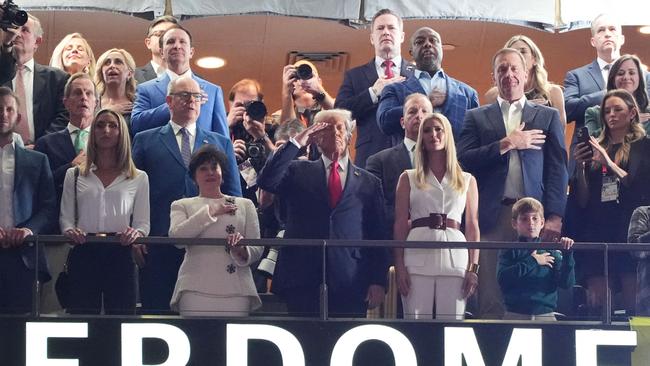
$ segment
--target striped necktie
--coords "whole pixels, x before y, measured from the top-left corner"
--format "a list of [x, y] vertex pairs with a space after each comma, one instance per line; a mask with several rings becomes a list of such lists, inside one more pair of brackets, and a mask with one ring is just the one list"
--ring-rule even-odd
[[187, 167], [188, 167], [191, 156], [191, 152], [190, 139], [189, 133], [186, 128], [182, 128], [181, 127], [180, 132], [182, 134], [181, 145], [181, 155], [186, 168]]

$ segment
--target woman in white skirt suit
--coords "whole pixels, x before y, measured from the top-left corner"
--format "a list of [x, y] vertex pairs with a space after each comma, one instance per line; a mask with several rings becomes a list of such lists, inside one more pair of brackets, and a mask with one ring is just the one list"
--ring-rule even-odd
[[243, 238], [256, 239], [260, 237], [258, 217], [253, 202], [244, 198], [228, 196], [221, 193], [222, 171], [227, 165], [225, 155], [213, 146], [204, 144], [192, 157], [189, 164], [189, 171], [199, 189], [199, 196], [178, 200], [172, 203], [169, 236], [180, 238], [227, 238], [228, 246], [204, 246], [190, 245], [185, 247], [186, 253], [180, 269], [170, 305], [172, 309], [184, 316], [247, 316], [250, 311], [259, 307], [261, 302], [256, 290], [249, 265], [259, 259], [264, 247], [240, 245], [239, 241]]
[[[402, 241], [467, 241], [480, 241], [478, 221], [478, 193], [476, 181], [469, 173], [463, 172], [457, 160], [452, 130], [447, 118], [441, 114], [435, 113], [424, 117], [420, 125], [415, 151], [414, 169], [406, 170], [399, 178], [396, 195], [394, 233], [394, 239]], [[432, 318], [433, 313], [437, 319], [463, 319], [465, 300], [475, 291], [478, 281], [478, 249], [433, 249], [415, 248], [394, 248], [395, 265], [398, 287], [402, 299], [405, 318], [412, 319]], [[465, 213], [465, 235], [459, 230], [463, 212]]]

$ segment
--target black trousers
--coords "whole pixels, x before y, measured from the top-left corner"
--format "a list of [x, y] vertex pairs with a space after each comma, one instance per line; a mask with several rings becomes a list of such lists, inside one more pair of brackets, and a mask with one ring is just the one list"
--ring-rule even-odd
[[85, 242], [84, 244], [73, 247], [69, 257], [68, 268], [71, 284], [70, 305], [67, 310], [72, 314], [100, 314], [103, 299], [105, 314], [120, 315], [135, 314], [135, 267], [130, 248], [118, 244]]
[[0, 249], [0, 314], [20, 314], [29, 313], [32, 308], [32, 302], [33, 284], [35, 276], [35, 271], [27, 268], [23, 261], [20, 250], [15, 247], [10, 249]]
[[162, 246], [149, 246], [145, 267], [140, 270], [140, 293], [142, 305], [141, 314], [172, 314], [170, 307], [170, 302], [177, 279], [179, 268], [183, 261], [185, 250], [170, 246]]

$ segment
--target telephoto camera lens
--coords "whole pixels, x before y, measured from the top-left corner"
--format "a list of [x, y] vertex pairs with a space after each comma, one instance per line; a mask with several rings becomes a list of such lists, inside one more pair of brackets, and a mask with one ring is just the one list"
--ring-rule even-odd
[[311, 66], [307, 64], [302, 64], [298, 66], [296, 70], [296, 74], [299, 79], [306, 80], [312, 79], [314, 75]]
[[260, 101], [249, 101], [244, 104], [247, 114], [254, 120], [260, 122], [264, 122], [264, 119], [267, 114], [267, 109], [264, 103]]

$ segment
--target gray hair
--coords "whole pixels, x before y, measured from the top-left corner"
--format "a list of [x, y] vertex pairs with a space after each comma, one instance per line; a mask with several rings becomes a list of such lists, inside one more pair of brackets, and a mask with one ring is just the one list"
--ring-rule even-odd
[[314, 123], [321, 123], [330, 118], [341, 119], [345, 121], [346, 131], [346, 140], [349, 142], [352, 136], [356, 123], [352, 117], [352, 113], [350, 111], [343, 109], [332, 109], [328, 110], [323, 110], [317, 113], [314, 119]]

